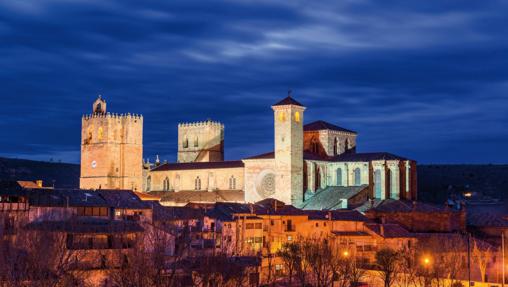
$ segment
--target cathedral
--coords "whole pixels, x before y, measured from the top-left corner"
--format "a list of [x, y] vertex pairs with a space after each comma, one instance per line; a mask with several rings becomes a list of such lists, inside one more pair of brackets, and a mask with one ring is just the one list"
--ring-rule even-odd
[[201, 203], [212, 203], [217, 201], [254, 203], [267, 198], [273, 198], [303, 209], [329, 210], [359, 207], [373, 201], [388, 199], [399, 199], [416, 200], [416, 161], [385, 152], [361, 153], [356, 151], [357, 132], [323, 121], [304, 123], [305, 107], [289, 95], [272, 106], [274, 130], [274, 150], [239, 160], [224, 161], [224, 124], [210, 120], [202, 122], [178, 124], [178, 147], [177, 162], [149, 164], [143, 163], [142, 146], [143, 117], [139, 115], [123, 114], [119, 115], [106, 112], [106, 102], [100, 96], [93, 105], [92, 114], [82, 117], [81, 170], [80, 188], [129, 189], [160, 197], [162, 205], [184, 205], [190, 202]]

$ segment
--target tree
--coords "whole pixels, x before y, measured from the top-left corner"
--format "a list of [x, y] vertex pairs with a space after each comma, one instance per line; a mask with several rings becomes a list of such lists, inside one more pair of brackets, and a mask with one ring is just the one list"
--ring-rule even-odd
[[288, 281], [291, 286], [294, 274], [296, 270], [301, 269], [302, 262], [302, 258], [301, 249], [299, 244], [294, 242], [288, 242], [283, 245], [281, 249], [277, 252], [277, 256], [279, 256], [283, 262], [284, 266], [287, 271]]
[[376, 252], [375, 259], [376, 257], [376, 265], [378, 269], [378, 273], [384, 283], [384, 287], [390, 287], [394, 282], [396, 278], [396, 275], [398, 271], [398, 265], [400, 261], [400, 255], [397, 251], [390, 248], [383, 248]]
[[320, 287], [330, 286], [333, 282], [334, 276], [341, 262], [331, 240], [324, 238], [308, 238], [300, 241], [303, 258], [303, 262], [305, 262], [311, 274], [313, 274], [313, 279], [315, 283], [315, 286]]

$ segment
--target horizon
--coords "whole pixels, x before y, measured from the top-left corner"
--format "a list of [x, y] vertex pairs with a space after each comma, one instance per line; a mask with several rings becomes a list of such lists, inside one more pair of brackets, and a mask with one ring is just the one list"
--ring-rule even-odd
[[69, 163], [80, 163], [81, 116], [91, 112], [93, 102], [100, 93], [107, 102], [109, 112], [142, 114], [144, 118], [144, 157], [153, 161], [156, 155], [171, 162], [176, 160], [178, 123], [211, 119], [225, 124], [225, 160], [240, 159], [273, 150], [273, 116], [270, 106], [285, 97], [289, 89], [293, 90], [293, 97], [307, 107], [304, 123], [321, 120], [358, 132], [358, 152], [388, 152], [416, 160], [420, 164], [508, 164], [508, 120], [508, 41], [503, 33], [508, 23], [507, 2], [489, 1], [478, 3], [448, 3], [435, 7], [430, 3], [407, 3], [399, 0], [381, 4], [373, 1], [336, 3], [332, 1], [325, 3], [277, 2], [222, 2], [204, 3], [198, 7], [185, 1], [144, 3], [115, 1], [104, 3], [97, 1], [68, 3], [55, 1], [35, 1], [22, 3], [10, 2], [0, 3], [0, 34], [3, 38], [0, 83], [2, 87], [0, 129], [5, 133], [0, 139], [0, 157]]

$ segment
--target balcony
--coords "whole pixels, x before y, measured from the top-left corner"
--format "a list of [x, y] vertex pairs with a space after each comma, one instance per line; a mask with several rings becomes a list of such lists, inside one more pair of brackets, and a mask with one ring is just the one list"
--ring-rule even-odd
[[16, 203], [4, 202], [0, 202], [0, 211], [28, 211], [29, 207], [28, 203]]

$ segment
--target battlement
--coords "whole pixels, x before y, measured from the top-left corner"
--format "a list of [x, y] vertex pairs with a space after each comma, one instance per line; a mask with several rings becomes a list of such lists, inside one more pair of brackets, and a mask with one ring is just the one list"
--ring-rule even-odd
[[108, 118], [119, 119], [123, 118], [128, 119], [143, 119], [143, 115], [137, 114], [125, 113], [127, 114], [109, 113], [110, 112], [102, 114], [102, 113], [85, 114], [82, 118], [85, 120], [88, 120], [94, 118]]
[[179, 123], [178, 126], [179, 128], [188, 127], [211, 127], [224, 128], [224, 124], [221, 123], [217, 121], [208, 120], [206, 121], [191, 122]]

